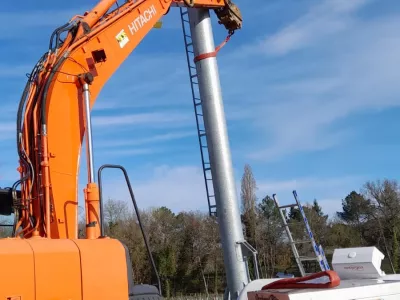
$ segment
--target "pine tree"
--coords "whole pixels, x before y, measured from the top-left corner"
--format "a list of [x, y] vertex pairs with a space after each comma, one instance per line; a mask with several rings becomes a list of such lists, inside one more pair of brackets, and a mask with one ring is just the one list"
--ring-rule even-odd
[[395, 227], [393, 231], [393, 235], [392, 248], [393, 246], [392, 253], [393, 258], [392, 256], [393, 266], [396, 274], [399, 268], [399, 245], [397, 237], [397, 230]]

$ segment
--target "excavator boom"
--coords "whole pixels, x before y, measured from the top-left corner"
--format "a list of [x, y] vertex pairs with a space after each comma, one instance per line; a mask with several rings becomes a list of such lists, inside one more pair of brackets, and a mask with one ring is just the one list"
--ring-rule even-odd
[[[85, 112], [85, 95], [90, 95], [89, 109], [92, 108], [102, 88], [112, 75], [162, 17], [167, 14], [171, 6], [185, 6], [212, 9], [231, 35], [242, 26], [241, 14], [237, 7], [229, 0], [144, 0], [128, 1], [112, 10], [117, 1], [112, 0], [102, 0], [89, 12], [74, 16], [69, 22], [55, 30], [51, 37], [49, 49], [39, 61], [32, 72], [21, 100], [17, 118], [17, 145], [20, 158], [21, 180], [17, 183], [21, 188], [21, 197], [13, 197], [13, 204], [18, 212], [18, 220], [14, 231], [15, 235], [23, 237], [40, 236], [54, 238], [77, 238], [77, 219], [78, 199], [77, 194], [79, 161], [82, 142], [87, 126]], [[89, 227], [87, 229], [88, 236], [95, 238], [100, 236], [98, 190], [93, 178], [88, 178], [88, 185], [85, 190], [86, 207]]]

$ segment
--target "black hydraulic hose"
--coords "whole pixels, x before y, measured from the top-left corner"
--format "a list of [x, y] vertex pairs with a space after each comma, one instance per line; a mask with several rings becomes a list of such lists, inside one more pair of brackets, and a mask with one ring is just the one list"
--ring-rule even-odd
[[[34, 172], [32, 165], [29, 163], [25, 157], [26, 153], [22, 153], [20, 136], [22, 132], [22, 114], [28, 98], [28, 93], [30, 88], [32, 84], [32, 79], [35, 79], [39, 67], [43, 62], [47, 54], [46, 52], [39, 60], [34, 67], [29, 77], [20, 100], [17, 112], [17, 116], [16, 133], [17, 151], [21, 161], [24, 165], [27, 171], [24, 177], [23, 177], [12, 185], [12, 191], [13, 201], [17, 201], [17, 196], [16, 189], [17, 185], [21, 184], [27, 180]], [[15, 233], [16, 228], [15, 228], [18, 217], [18, 212], [19, 211], [15, 210], [15, 214], [13, 230], [13, 236]]]
[[47, 97], [48, 91], [50, 84], [58, 70], [67, 57], [67, 53], [61, 57], [55, 65], [48, 78], [46, 82], [42, 96], [41, 109], [41, 122], [42, 126], [47, 124], [46, 115], [46, 111]]
[[36, 64], [30, 76], [29, 77], [19, 103], [19, 105], [17, 113], [17, 148], [20, 155], [21, 155], [20, 151], [19, 142], [19, 134], [23, 131], [21, 130], [22, 120], [22, 113], [26, 103], [29, 89], [32, 83], [32, 79], [36, 78], [37, 73], [37, 69], [44, 60], [47, 54], [46, 52], [39, 60]]
[[55, 29], [52, 34], [50, 40], [49, 46], [49, 50], [53, 50], [54, 49], [53, 46], [53, 41], [55, 36], [58, 35], [59, 32], [71, 24], [69, 22]]
[[21, 128], [22, 113], [27, 99], [27, 95], [30, 87], [30, 82], [27, 82], [27, 83], [24, 90], [20, 100], [19, 105], [17, 112], [17, 125], [16, 123], [17, 129], [16, 135], [17, 141], [17, 150], [20, 156], [21, 156], [21, 153], [19, 145], [19, 140], [20, 142], [19, 136], [22, 131]]
[[[29, 166], [29, 164], [25, 159], [21, 150], [20, 143], [20, 135], [22, 132], [22, 114], [28, 98], [28, 95], [29, 89], [32, 84], [32, 80], [36, 77], [38, 68], [43, 61], [47, 54], [48, 53], [45, 53], [36, 64], [30, 76], [29, 77], [24, 89], [22, 96], [21, 96], [17, 112], [17, 122], [16, 126], [17, 132], [16, 131], [17, 137], [16, 135], [17, 141], [17, 148], [18, 154], [21, 159], [25, 164]], [[29, 172], [28, 175], [23, 178], [22, 181], [26, 180], [29, 175]]]
[[59, 45], [60, 39], [60, 35], [65, 32], [68, 32], [76, 26], [73, 24], [69, 25], [71, 26], [58, 30], [60, 31], [57, 31], [56, 36], [56, 44], [55, 49], [58, 49], [60, 44]]
[[[50, 84], [54, 77], [54, 76], [58, 71], [60, 67], [68, 57], [69, 53], [67, 50], [62, 56], [55, 64], [46, 82], [42, 96], [41, 109], [41, 124], [45, 126], [47, 122], [45, 113], [46, 111], [47, 97], [48, 91]], [[72, 25], [70, 29], [69, 27], [68, 30], [72, 30], [75, 26], [76, 25]], [[75, 38], [71, 39], [74, 40], [74, 39]]]
[[[22, 114], [27, 98], [29, 89], [31, 84], [30, 79], [29, 79], [26, 85], [20, 100], [19, 105], [17, 112], [17, 125], [16, 123], [17, 130], [16, 134], [17, 150], [19, 157], [20, 158], [22, 163], [27, 167], [28, 171], [26, 175], [22, 178], [21, 177], [20, 181], [23, 182], [28, 179], [31, 173], [30, 166], [28, 162], [25, 158], [21, 150], [20, 143], [20, 135], [22, 132], [21, 126]], [[13, 185], [13, 192], [15, 192], [14, 187]]]
[[137, 205], [133, 191], [131, 186], [127, 172], [123, 166], [117, 165], [107, 164], [100, 167], [98, 171], [99, 194], [100, 208], [101, 235], [104, 236], [104, 227], [103, 225], [104, 221], [103, 210], [102, 187], [101, 182], [102, 182], [101, 178], [102, 170], [106, 168], [119, 169], [123, 172], [128, 188], [135, 210], [138, 221], [142, 234], [151, 264], [156, 277], [157, 277], [159, 293], [162, 297], [161, 283], [159, 275], [149, 246], [148, 239], [141, 221], [139, 210]]
[[23, 93], [20, 99], [20, 100], [17, 112], [17, 146], [18, 152], [19, 150], [19, 134], [21, 133], [21, 129], [22, 113], [25, 106], [28, 94], [29, 89], [32, 83], [31, 84], [31, 79], [32, 75], [31, 75], [28, 80], [23, 91]]

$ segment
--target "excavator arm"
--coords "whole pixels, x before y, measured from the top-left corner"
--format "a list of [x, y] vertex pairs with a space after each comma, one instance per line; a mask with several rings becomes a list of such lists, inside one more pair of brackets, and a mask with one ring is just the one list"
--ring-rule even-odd
[[[116, 300], [159, 299], [160, 281], [139, 217], [132, 191], [130, 191], [153, 270], [158, 280], [158, 287], [133, 284], [129, 251], [120, 241], [104, 236], [101, 229], [102, 213], [100, 206], [99, 190], [94, 178], [91, 137], [90, 112], [103, 86], [160, 19], [168, 12], [171, 6], [184, 6], [196, 9], [212, 9], [231, 36], [241, 25], [241, 14], [231, 0], [129, 0], [120, 6], [116, 0], [102, 0], [89, 12], [75, 16], [68, 22], [54, 31], [50, 39], [49, 48], [33, 68], [22, 95], [17, 112], [17, 149], [20, 164], [19, 168], [20, 178], [10, 189], [0, 189], [0, 215], [15, 215], [12, 238], [0, 239], [0, 266], [4, 272], [0, 272], [0, 298], [14, 300], [39, 300], [62, 299], [87, 300], [111, 299]], [[86, 215], [86, 238], [78, 238], [78, 176], [82, 144], [86, 133], [88, 155], [88, 183], [84, 191]], [[200, 59], [210, 54], [204, 53]]]
[[[20, 160], [21, 179], [12, 187], [13, 206], [16, 213], [15, 236], [27, 238], [37, 236], [58, 239], [76, 239], [78, 232], [77, 212], [78, 208], [78, 175], [83, 137], [89, 124], [85, 111], [85, 100], [90, 99], [86, 110], [91, 110], [103, 86], [119, 67], [164, 15], [168, 13], [171, 6], [213, 9], [221, 23], [231, 35], [243, 25], [240, 12], [230, 0], [130, 0], [119, 6], [115, 0], [102, 0], [89, 12], [74, 17], [67, 23], [54, 31], [50, 40], [49, 49], [38, 62], [31, 73], [19, 105], [17, 120], [17, 147]], [[88, 184], [84, 190], [87, 226], [86, 231], [88, 239], [98, 238], [101, 234], [100, 229], [99, 196], [98, 187], [94, 181], [93, 165], [89, 158]], [[17, 193], [17, 186], [20, 186], [20, 198]], [[87, 147], [91, 147], [89, 136]]]

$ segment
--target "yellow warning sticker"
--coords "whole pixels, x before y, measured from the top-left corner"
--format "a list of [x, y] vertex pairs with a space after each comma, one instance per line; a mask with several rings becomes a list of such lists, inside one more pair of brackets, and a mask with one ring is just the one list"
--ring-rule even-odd
[[121, 48], [123, 48], [129, 41], [128, 35], [126, 33], [123, 29], [116, 35], [116, 40], [117, 40]]
[[162, 24], [164, 24], [160, 21], [157, 21], [153, 27], [153, 28], [157, 29], [161, 29], [162, 28]]

